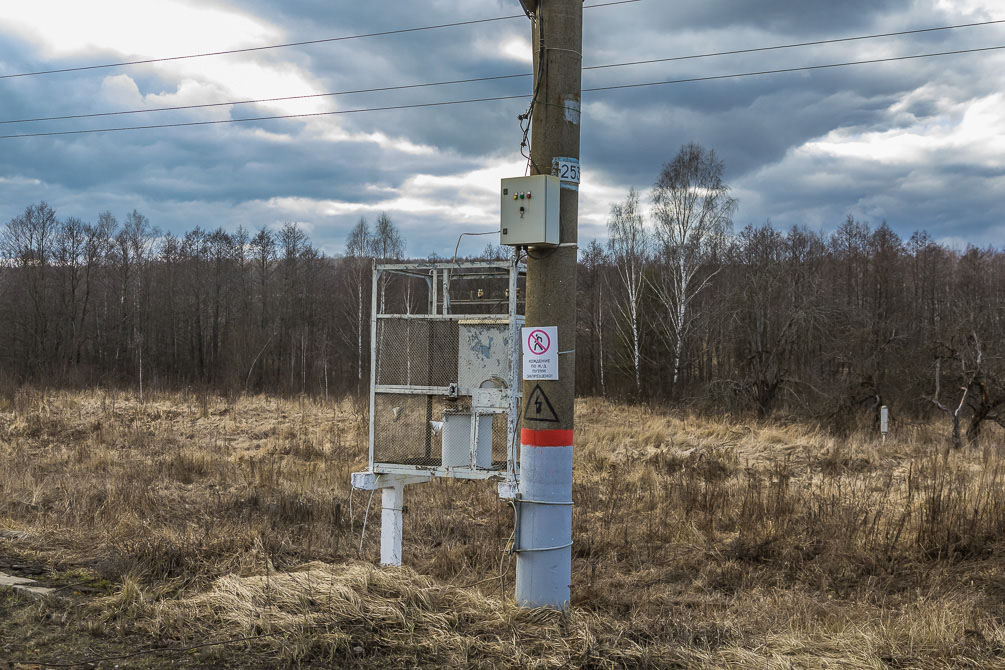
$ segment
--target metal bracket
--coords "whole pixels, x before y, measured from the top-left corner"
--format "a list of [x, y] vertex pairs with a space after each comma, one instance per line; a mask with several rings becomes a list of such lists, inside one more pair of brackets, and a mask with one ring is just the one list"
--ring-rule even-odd
[[516, 553], [541, 552], [549, 551], [558, 550], [566, 548], [573, 546], [573, 542], [570, 541], [569, 543], [562, 545], [550, 547], [520, 549], [522, 548], [514, 548], [512, 552]]
[[393, 487], [397, 485], [406, 485], [423, 483], [431, 481], [431, 475], [424, 475], [420, 474], [414, 475], [393, 474], [377, 473], [369, 471], [357, 472], [351, 474], [351, 483], [353, 488], [361, 490], [375, 490]]
[[518, 482], [514, 481], [502, 481], [497, 484], [499, 498], [505, 500], [515, 500], [519, 497]]
[[525, 503], [543, 505], [566, 506], [572, 506], [575, 504], [571, 501], [548, 501], [536, 500], [521, 498], [519, 498], [515, 501], [522, 504]]

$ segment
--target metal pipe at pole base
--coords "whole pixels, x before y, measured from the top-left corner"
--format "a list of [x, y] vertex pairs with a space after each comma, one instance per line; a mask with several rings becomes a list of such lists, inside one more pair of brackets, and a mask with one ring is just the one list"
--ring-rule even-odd
[[[550, 607], [560, 609], [568, 607], [570, 599], [572, 531], [572, 446], [540, 446], [521, 444], [521, 476], [519, 484], [517, 541], [514, 550], [517, 554], [515, 599], [518, 605], [526, 607]], [[525, 433], [568, 432], [573, 431], [525, 431]]]

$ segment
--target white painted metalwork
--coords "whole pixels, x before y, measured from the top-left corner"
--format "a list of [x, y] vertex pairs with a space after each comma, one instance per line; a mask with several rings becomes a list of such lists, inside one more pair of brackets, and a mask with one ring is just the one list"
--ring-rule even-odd
[[[381, 535], [381, 564], [400, 565], [405, 486], [442, 477], [496, 481], [509, 499], [518, 492], [517, 440], [521, 391], [519, 333], [524, 321], [520, 308], [523, 301], [521, 281], [527, 270], [514, 260], [485, 262], [374, 264], [371, 291], [369, 462], [367, 472], [353, 473], [353, 487], [382, 492]], [[412, 301], [397, 305], [401, 295], [412, 297]], [[424, 313], [413, 310], [414, 303], [424, 307]]]
[[[517, 481], [516, 443], [520, 392], [518, 332], [524, 320], [520, 312], [520, 279], [526, 268], [512, 261], [483, 262], [375, 264], [371, 286], [371, 365], [369, 447], [369, 472], [393, 474], [428, 473], [432, 476]], [[396, 278], [419, 283], [426, 294], [424, 314], [390, 303], [389, 282]]]

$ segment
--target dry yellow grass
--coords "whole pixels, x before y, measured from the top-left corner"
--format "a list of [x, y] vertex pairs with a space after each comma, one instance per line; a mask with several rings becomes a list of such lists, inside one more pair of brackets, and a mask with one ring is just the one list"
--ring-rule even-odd
[[938, 426], [903, 426], [886, 445], [865, 434], [839, 439], [811, 426], [706, 418], [588, 398], [577, 405], [573, 607], [568, 613], [522, 610], [511, 605], [512, 573], [498, 580], [499, 559], [513, 520], [490, 484], [442, 480], [407, 490], [404, 570], [376, 568], [378, 526], [372, 522], [358, 551], [368, 494], [349, 490], [349, 473], [365, 467], [365, 414], [350, 400], [327, 404], [305, 399], [164, 394], [140, 403], [130, 395], [108, 391], [81, 393], [22, 390], [0, 397], [0, 528], [25, 533], [0, 540], [0, 555], [35, 561], [58, 575], [73, 570], [109, 587], [75, 597], [67, 591], [46, 603], [0, 602], [0, 635], [11, 639], [2, 653], [12, 660], [83, 660], [91, 647], [123, 652], [146, 646], [179, 648], [228, 639], [236, 643], [133, 657], [138, 667], [201, 666], [495, 667], [889, 668], [1005, 667], [1005, 544], [1005, 486], [1000, 433], [990, 433], [982, 447], [948, 452]]

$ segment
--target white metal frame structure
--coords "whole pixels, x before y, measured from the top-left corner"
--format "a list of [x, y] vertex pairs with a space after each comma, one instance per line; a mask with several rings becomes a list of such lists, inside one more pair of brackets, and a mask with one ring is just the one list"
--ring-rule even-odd
[[[381, 564], [401, 565], [401, 535], [404, 486], [442, 477], [497, 481], [502, 498], [515, 498], [518, 484], [518, 422], [521, 393], [519, 332], [525, 320], [519, 309], [523, 301], [521, 281], [527, 269], [514, 259], [506, 261], [374, 264], [371, 288], [371, 355], [368, 471], [352, 474], [353, 487], [367, 490], [382, 489]], [[426, 310], [416, 311], [408, 300], [395, 312], [385, 301], [388, 284], [396, 278], [425, 285]], [[471, 286], [492, 286], [491, 290]]]

